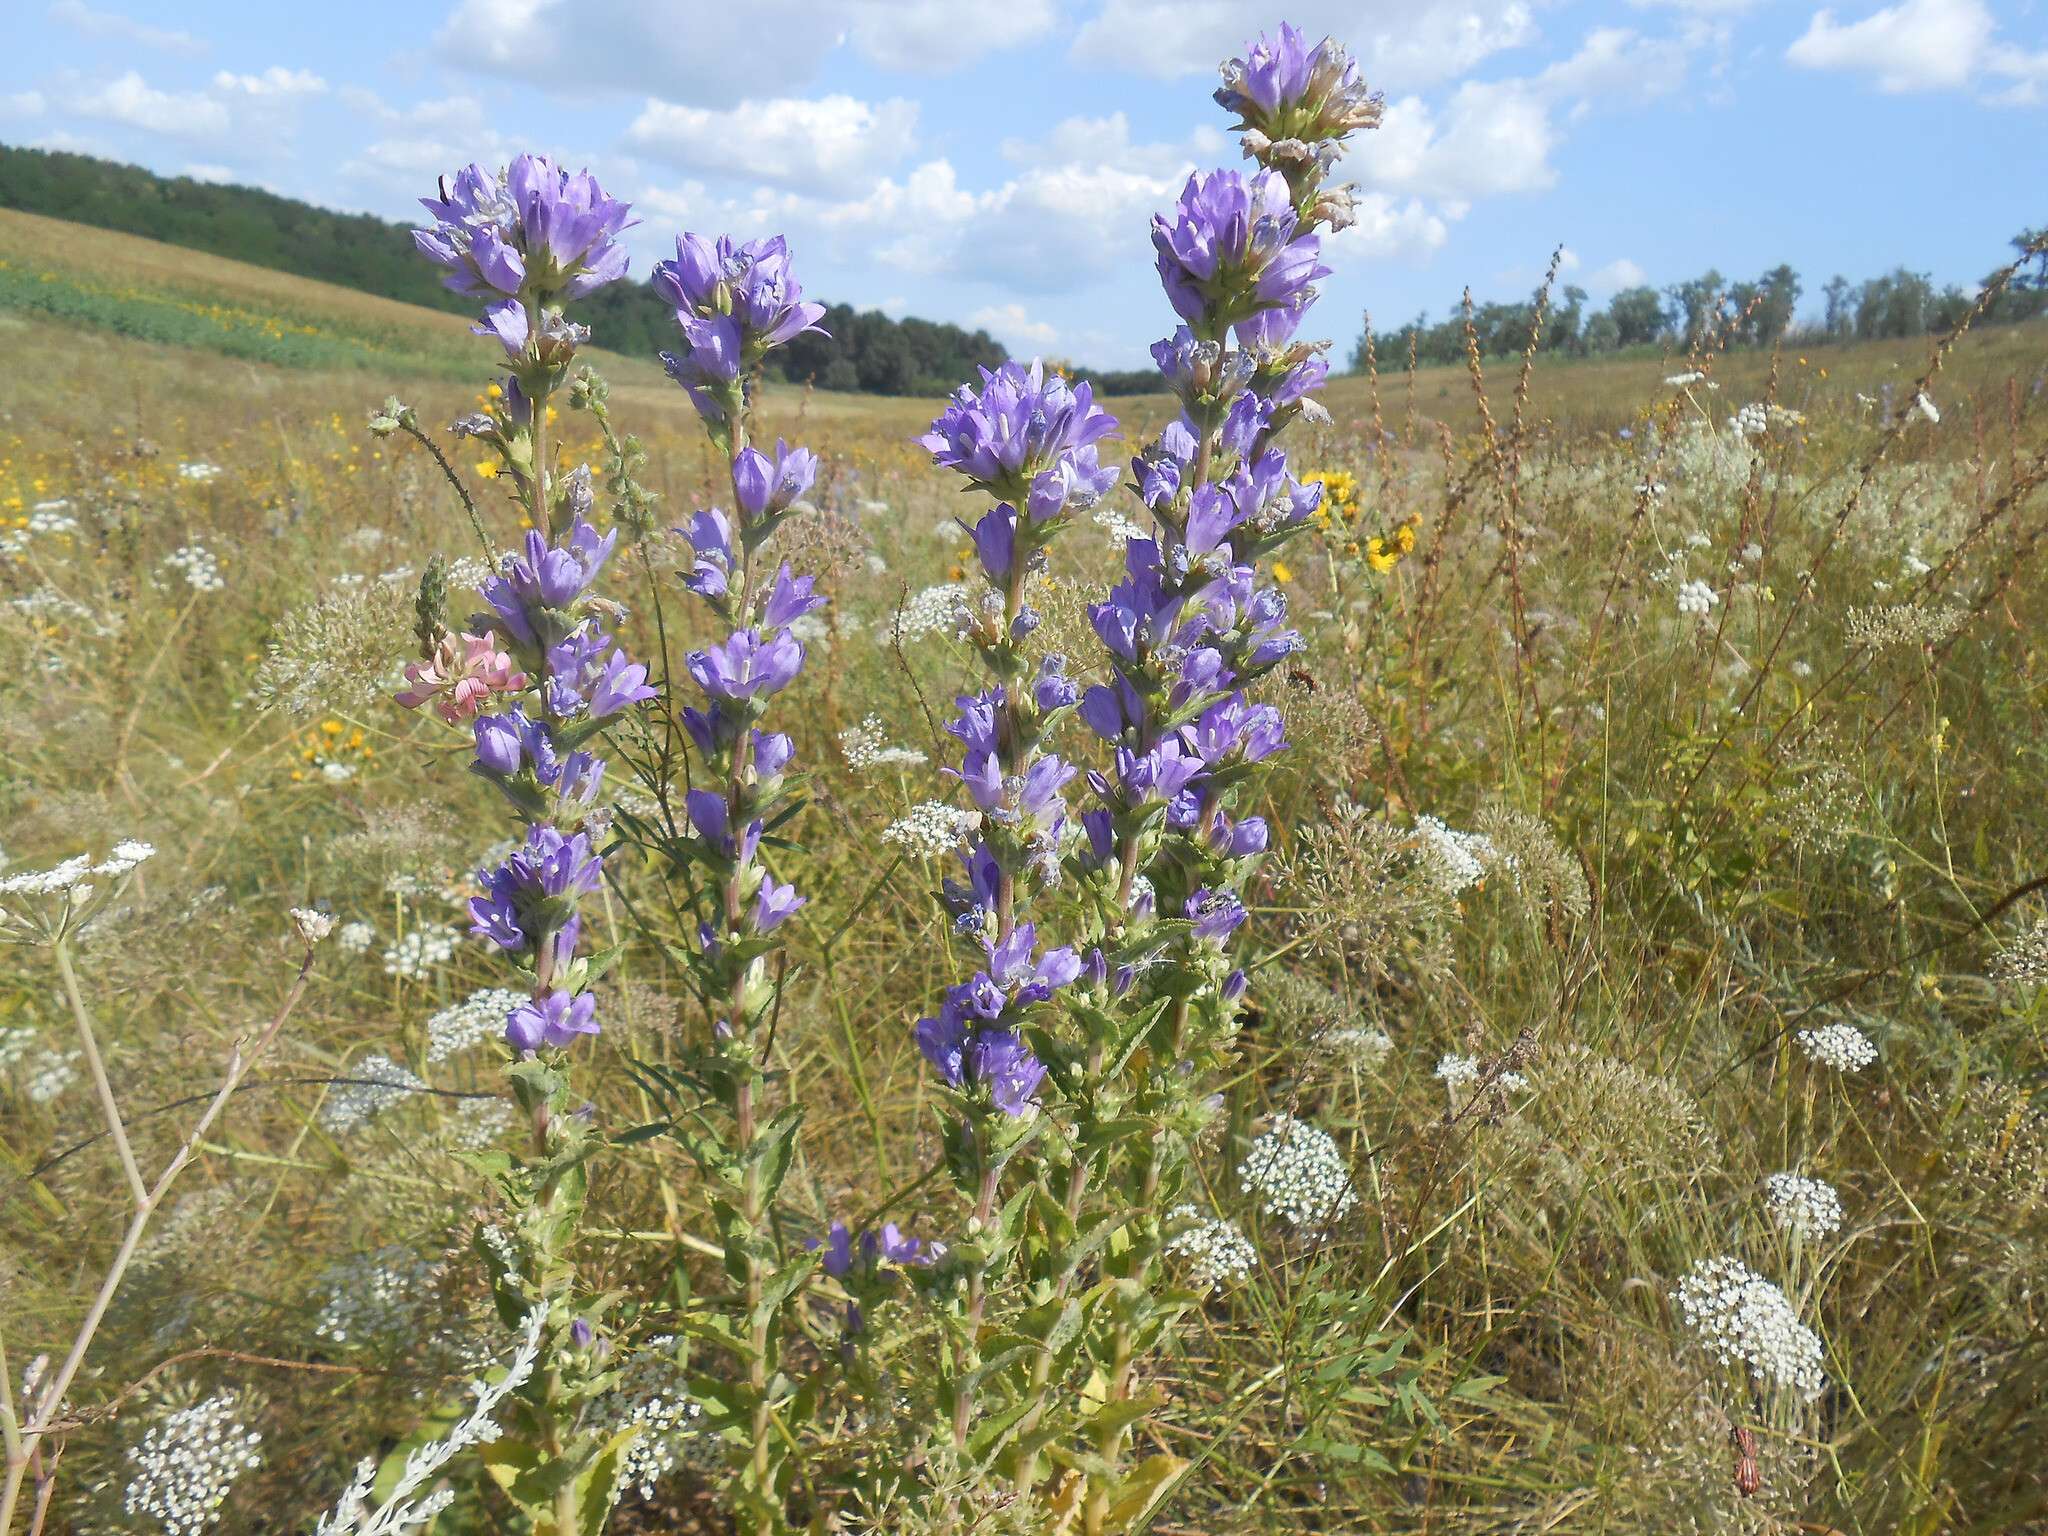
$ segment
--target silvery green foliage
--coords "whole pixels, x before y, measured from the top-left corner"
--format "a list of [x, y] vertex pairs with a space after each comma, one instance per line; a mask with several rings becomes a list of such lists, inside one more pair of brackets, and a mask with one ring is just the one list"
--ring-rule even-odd
[[443, 1436], [411, 1451], [390, 1494], [374, 1509], [370, 1507], [371, 1489], [377, 1474], [377, 1463], [367, 1456], [358, 1464], [354, 1478], [335, 1506], [318, 1524], [315, 1536], [393, 1536], [425, 1527], [454, 1500], [454, 1489], [442, 1487], [415, 1498], [461, 1451], [496, 1440], [501, 1432], [492, 1415], [508, 1397], [532, 1376], [538, 1357], [546, 1313], [537, 1307], [525, 1321], [516, 1350], [498, 1380], [472, 1384], [473, 1404], [468, 1412]]

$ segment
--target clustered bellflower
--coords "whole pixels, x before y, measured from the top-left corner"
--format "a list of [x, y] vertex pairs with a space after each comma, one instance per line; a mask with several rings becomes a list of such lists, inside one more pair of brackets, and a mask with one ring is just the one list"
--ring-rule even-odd
[[473, 616], [461, 634], [442, 634], [423, 661], [410, 665], [399, 702], [414, 709], [429, 704], [449, 723], [468, 723], [474, 746], [472, 770], [498, 788], [526, 824], [524, 836], [502, 863], [476, 875], [484, 893], [470, 901], [471, 930], [517, 963], [530, 980], [530, 996], [506, 1016], [506, 1039], [520, 1056], [563, 1047], [599, 1029], [586, 959], [577, 954], [584, 931], [578, 903], [602, 884], [604, 808], [597, 802], [607, 765], [586, 747], [605, 723], [655, 696], [645, 665], [632, 660], [606, 627], [618, 609], [595, 596], [595, 584], [615, 550], [618, 534], [597, 532], [588, 470], [556, 476], [530, 435], [586, 328], [565, 319], [558, 308], [626, 274], [626, 253], [618, 238], [629, 225], [629, 206], [608, 196], [589, 172], [567, 173], [544, 157], [524, 155], [496, 174], [474, 164], [443, 180], [438, 197], [421, 200], [437, 223], [413, 233], [418, 250], [444, 271], [447, 287], [490, 301], [476, 330], [500, 342], [510, 367], [492, 413], [458, 422], [457, 431], [493, 442], [515, 472], [531, 527], [481, 590], [488, 611]]

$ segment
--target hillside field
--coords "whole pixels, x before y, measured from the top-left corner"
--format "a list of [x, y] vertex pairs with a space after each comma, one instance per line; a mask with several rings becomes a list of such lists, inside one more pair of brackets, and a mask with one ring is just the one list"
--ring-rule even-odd
[[[1286, 711], [1289, 743], [1252, 805], [1272, 831], [1246, 899], [1261, 961], [1193, 1153], [1189, 1199], [1241, 1232], [1247, 1259], [1226, 1285], [1169, 1248], [1188, 1322], [1142, 1369], [1138, 1450], [1173, 1475], [1133, 1528], [1173, 1535], [1740, 1532], [1981, 1536], [2048, 1527], [2048, 582], [2048, 326], [2032, 323], [1931, 340], [1685, 358], [1536, 359], [1518, 402], [1519, 360], [1407, 374], [1390, 339], [1377, 376], [1333, 380], [1329, 424], [1290, 431], [1294, 470], [1325, 485], [1315, 523], [1272, 568], [1304, 647], [1252, 689]], [[447, 423], [488, 400], [495, 349], [456, 318], [138, 239], [0, 211], [0, 876], [139, 837], [157, 850], [78, 950], [76, 1000], [44, 947], [0, 947], [0, 1294], [8, 1381], [67, 1342], [120, 1238], [129, 1198], [74, 1025], [89, 1008], [145, 1164], [172, 1156], [238, 1039], [277, 1014], [299, 961], [289, 909], [334, 916], [290, 1022], [196, 1147], [70, 1391], [49, 1531], [123, 1531], [151, 1429], [224, 1393], [262, 1448], [219, 1505], [227, 1536], [310, 1530], [367, 1455], [392, 1479], [410, 1447], [448, 1427], [506, 1332], [478, 1253], [500, 1199], [488, 1158], [526, 1135], [504, 1090], [503, 960], [471, 934], [467, 903], [513, 827], [460, 730], [396, 703], [427, 562], [443, 557], [458, 627], [488, 572], [460, 499], [422, 447], [364, 424], [397, 395], [450, 458], [496, 554], [526, 531], [504, 474]], [[789, 920], [765, 1111], [802, 1106], [772, 1238], [789, 1255], [852, 1212], [954, 1237], [966, 1220], [940, 1170], [943, 1095], [913, 1033], [951, 981], [948, 810], [968, 803], [947, 721], [977, 662], [953, 629], [981, 507], [914, 442], [941, 403], [769, 386], [756, 431], [816, 450], [818, 485], [771, 545], [831, 599], [803, 632], [810, 664], [773, 706], [806, 779], [773, 857], [809, 899]], [[652, 1086], [708, 1028], [678, 957], [697, 936], [659, 859], [627, 842], [587, 906], [604, 1027], [574, 1058], [588, 1123], [618, 1140], [594, 1160], [576, 1273], [619, 1342], [685, 1337], [721, 1289], [719, 1200], [676, 1137], [631, 1138], [656, 1118]], [[645, 443], [654, 528], [605, 569], [620, 640], [679, 704], [711, 622], [683, 601], [694, 551], [666, 529], [732, 496], [730, 473], [654, 360], [607, 355], [600, 334], [583, 358], [609, 379], [611, 416]], [[898, 1292], [872, 1314], [888, 1350], [849, 1407], [813, 1425], [818, 1509], [851, 1468], [903, 1463], [891, 1426], [936, 1377], [937, 1330]], [[1037, 646], [1105, 675], [1090, 608], [1120, 576], [1134, 500], [1120, 489], [1066, 530], [1031, 587]], [[613, 1531], [726, 1533], [716, 1445], [678, 1411], [648, 1484], [625, 1489]], [[1293, 1123], [1326, 1132], [1343, 1205], [1327, 1227], [1288, 1217], [1249, 1167]], [[655, 730], [622, 725], [605, 803], [646, 827], [669, 815]], [[514, 1530], [512, 1504], [473, 1454], [449, 1464], [438, 1536]], [[787, 1370], [823, 1380], [840, 1357], [846, 1292], [799, 1296]], [[550, 429], [562, 466], [596, 465], [599, 520], [614, 514], [598, 426], [563, 397]], [[1102, 458], [1119, 465], [1169, 417], [1165, 394], [1107, 402], [1124, 423]], [[1776, 1300], [1736, 1315], [1697, 1283], [1739, 1260]], [[1074, 719], [1056, 740], [1081, 767], [1107, 772], [1111, 754]], [[1025, 1528], [992, 1499], [975, 1531]]]

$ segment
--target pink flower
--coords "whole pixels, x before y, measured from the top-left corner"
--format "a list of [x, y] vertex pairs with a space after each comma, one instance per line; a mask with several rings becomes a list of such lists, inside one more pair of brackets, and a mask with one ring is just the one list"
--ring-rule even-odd
[[413, 686], [396, 694], [398, 703], [415, 710], [433, 699], [436, 712], [449, 724], [459, 724], [481, 714], [494, 694], [521, 691], [528, 685], [525, 673], [515, 670], [510, 655], [498, 649], [495, 634], [478, 634], [444, 635], [432, 660], [408, 663], [404, 675]]

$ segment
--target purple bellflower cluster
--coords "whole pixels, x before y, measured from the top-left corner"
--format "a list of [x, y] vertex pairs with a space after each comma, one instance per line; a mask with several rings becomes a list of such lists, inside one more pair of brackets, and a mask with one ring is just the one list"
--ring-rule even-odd
[[669, 840], [696, 870], [697, 948], [690, 958], [693, 986], [707, 1010], [709, 1045], [697, 1055], [699, 1076], [730, 1116], [731, 1132], [694, 1137], [691, 1147], [712, 1186], [732, 1191], [718, 1206], [728, 1274], [741, 1289], [731, 1343], [739, 1374], [725, 1411], [738, 1463], [737, 1513], [745, 1530], [782, 1530], [789, 1448], [773, 1426], [797, 1387], [780, 1363], [786, 1308], [815, 1255], [786, 1253], [773, 1215], [803, 1106], [764, 1114], [768, 1018], [783, 974], [769, 962], [806, 897], [771, 873], [762, 856], [769, 831], [795, 812], [792, 739], [763, 726], [772, 701], [798, 678], [807, 655], [798, 627], [826, 603], [811, 578], [769, 558], [765, 544], [811, 491], [819, 466], [810, 451], [778, 441], [771, 453], [751, 443], [747, 380], [766, 353], [817, 326], [824, 307], [804, 299], [782, 238], [743, 243], [684, 233], [674, 259], [657, 265], [652, 286], [674, 308], [683, 346], [662, 356], [665, 369], [687, 395], [729, 468], [730, 507], [701, 509], [678, 531], [690, 548], [682, 583], [709, 615], [713, 637], [684, 658], [701, 701], [679, 710], [681, 728], [696, 750], [685, 800], [689, 837]]
[[1116, 426], [1085, 384], [1073, 386], [1041, 365], [1009, 362], [956, 391], [921, 441], [937, 463], [961, 473], [970, 490], [994, 502], [969, 529], [985, 588], [963, 625], [991, 677], [990, 687], [958, 698], [956, 718], [946, 727], [963, 751], [957, 774], [980, 814], [978, 834], [962, 855], [965, 880], [946, 884], [957, 936], [985, 961], [969, 980], [949, 990], [939, 1013], [918, 1024], [919, 1047], [946, 1085], [960, 1091], [969, 1120], [985, 1105], [1010, 1118], [1029, 1114], [1045, 1070], [1026, 1042], [1022, 1028], [1030, 1010], [1081, 974], [1072, 949], [1054, 949], [1035, 959], [1036, 927], [1020, 918], [1033, 890], [1056, 882], [1069, 819], [1065, 791], [1079, 770], [1043, 746], [1049, 734], [1079, 703], [1080, 691], [1057, 653], [1032, 660], [1028, 644], [1041, 619], [1029, 603], [1031, 579], [1045, 565], [1045, 549], [1078, 512], [1091, 508], [1116, 480], [1116, 469], [1098, 463], [1096, 444]]
[[[626, 253], [618, 238], [629, 225], [629, 206], [608, 196], [589, 172], [570, 174], [541, 156], [525, 155], [497, 174], [471, 164], [422, 201], [437, 223], [414, 232], [418, 250], [445, 271], [448, 288], [489, 301], [476, 330], [501, 342], [509, 366], [492, 412], [458, 422], [456, 431], [494, 443], [512, 473], [530, 526], [522, 544], [481, 589], [488, 608], [467, 624], [474, 637], [493, 637], [501, 654], [486, 675], [466, 679], [470, 697], [502, 707], [473, 717], [474, 771], [497, 787], [525, 823], [524, 837], [501, 865], [477, 872], [484, 893], [470, 901], [471, 932], [500, 948], [527, 976], [531, 996], [506, 1019], [506, 1038], [519, 1056], [562, 1047], [597, 1030], [590, 960], [578, 953], [584, 929], [578, 902], [601, 884], [606, 813], [600, 799], [607, 764], [588, 748], [608, 723], [655, 695], [644, 664], [633, 661], [608, 628], [619, 610], [594, 591], [619, 537], [592, 526], [594, 500], [588, 468], [556, 475], [544, 445], [548, 403], [587, 329], [564, 319], [560, 307], [626, 274]], [[464, 678], [434, 673], [410, 703], [464, 685]]]
[[[1295, 419], [1328, 420], [1313, 394], [1327, 376], [1324, 347], [1295, 340], [1324, 274], [1320, 231], [1349, 221], [1349, 193], [1323, 185], [1349, 131], [1376, 123], [1379, 109], [1343, 49], [1286, 28], [1224, 64], [1220, 102], [1239, 116], [1251, 174], [1220, 170], [1191, 176], [1175, 207], [1152, 221], [1158, 275], [1181, 325], [1152, 352], [1181, 413], [1130, 462], [1134, 487], [1156, 526], [1152, 537], [1127, 541], [1123, 577], [1089, 613], [1107, 655], [1108, 676], [1086, 690], [1077, 713], [1104, 743], [1111, 762], [1086, 778], [1094, 803], [1080, 818], [1085, 835], [1069, 860], [1096, 912], [1117, 1041], [1140, 1040], [1135, 1073], [1112, 1085], [1089, 1076], [1074, 1085], [1081, 1118], [1134, 1115], [1153, 1124], [1131, 1171], [1141, 1215], [1130, 1248], [1105, 1267], [1149, 1291], [1161, 1233], [1153, 1212], [1172, 1207], [1185, 1184], [1187, 1153], [1211, 1112], [1205, 1097], [1230, 1048], [1247, 977], [1233, 955], [1248, 920], [1243, 891], [1274, 835], [1262, 816], [1239, 810], [1288, 739], [1279, 710], [1254, 698], [1253, 686], [1299, 648], [1283, 592], [1263, 577], [1260, 564], [1309, 524], [1322, 488], [1297, 481], [1275, 439]], [[1133, 1324], [1118, 1321], [1110, 1397], [1129, 1393]], [[1114, 1460], [1125, 1430], [1120, 1419], [1098, 1438], [1098, 1451]]]

